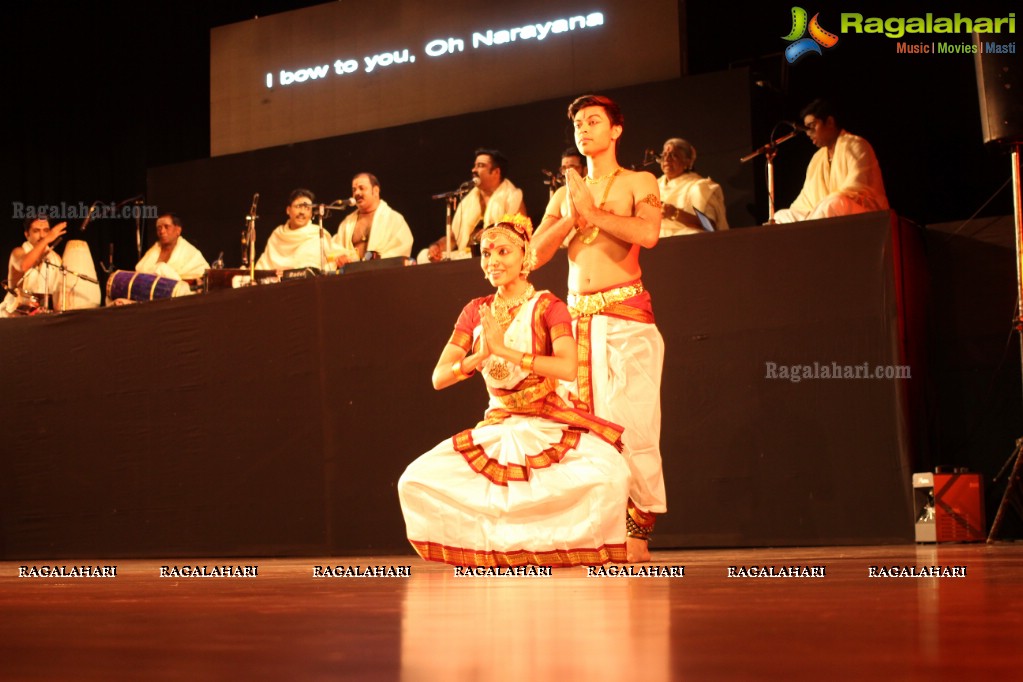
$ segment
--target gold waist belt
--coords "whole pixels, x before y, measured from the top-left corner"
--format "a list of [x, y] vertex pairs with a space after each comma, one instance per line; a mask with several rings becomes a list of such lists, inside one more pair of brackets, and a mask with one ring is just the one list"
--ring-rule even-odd
[[630, 299], [644, 292], [642, 281], [637, 283], [591, 294], [581, 294], [569, 293], [568, 298], [569, 310], [573, 317], [597, 315], [604, 311], [607, 306]]
[[547, 394], [552, 392], [556, 389], [557, 383], [553, 378], [548, 377], [542, 381], [531, 386], [509, 394], [495, 396], [507, 410], [520, 410], [527, 406], [544, 398]]

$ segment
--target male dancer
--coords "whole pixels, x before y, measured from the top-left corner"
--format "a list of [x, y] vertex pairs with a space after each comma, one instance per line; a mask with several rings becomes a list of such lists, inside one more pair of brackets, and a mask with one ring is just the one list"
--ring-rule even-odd
[[617, 142], [623, 131], [624, 119], [617, 104], [604, 96], [584, 95], [569, 105], [568, 118], [573, 122], [576, 145], [587, 159], [588, 175], [585, 179], [570, 168], [566, 173], [566, 184], [553, 195], [533, 242], [540, 266], [549, 261], [572, 230], [576, 232], [568, 248], [569, 266], [568, 303], [577, 325], [579, 356], [577, 395], [596, 415], [625, 427], [623, 441], [632, 476], [627, 514], [627, 558], [633, 562], [650, 560], [648, 542], [656, 514], [667, 511], [659, 445], [660, 419], [660, 383], [663, 360], [663, 340], [654, 323], [649, 293], [643, 287], [639, 262], [640, 247], [652, 248], [658, 241], [661, 215], [657, 181], [650, 172], [623, 170], [616, 158]]

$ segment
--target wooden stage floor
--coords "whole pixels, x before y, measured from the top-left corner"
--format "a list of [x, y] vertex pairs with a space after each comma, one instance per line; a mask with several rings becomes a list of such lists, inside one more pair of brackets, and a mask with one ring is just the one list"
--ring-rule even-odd
[[[1023, 543], [1002, 544], [656, 551], [652, 565], [660, 573], [682, 572], [682, 576], [588, 575], [587, 568], [553, 569], [551, 577], [455, 575], [454, 567], [426, 563], [413, 556], [277, 559], [63, 560], [0, 562], [0, 680], [21, 680], [539, 680], [628, 679], [647, 680], [849, 679], [940, 680], [1016, 679], [1023, 665]], [[409, 577], [316, 577], [313, 573], [340, 573], [354, 566], [398, 573], [410, 565]], [[116, 566], [116, 577], [56, 577], [42, 574], [84, 566], [102, 574], [102, 566]], [[210, 573], [255, 570], [255, 577], [184, 577], [196, 565]], [[908, 577], [937, 566], [943, 577]]]

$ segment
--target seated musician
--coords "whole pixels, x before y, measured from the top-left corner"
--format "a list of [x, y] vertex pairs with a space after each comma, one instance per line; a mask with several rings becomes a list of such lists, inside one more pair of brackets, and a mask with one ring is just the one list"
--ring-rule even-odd
[[312, 222], [314, 195], [310, 190], [300, 188], [293, 191], [290, 195], [286, 212], [289, 218], [288, 222], [277, 227], [270, 236], [263, 252], [255, 264], [256, 270], [286, 270], [308, 268], [325, 269], [325, 262], [330, 246], [330, 236], [318, 225]]
[[410, 256], [413, 242], [413, 235], [402, 214], [396, 211], [380, 198], [380, 184], [376, 176], [370, 173], [360, 173], [352, 178], [352, 196], [358, 209], [343, 219], [333, 240], [333, 250], [337, 266], [342, 267], [350, 262], [371, 259]]
[[158, 275], [162, 277], [193, 282], [201, 278], [210, 266], [199, 250], [182, 236], [182, 221], [176, 213], [164, 212], [158, 218], [156, 224], [156, 234], [157, 240], [142, 257], [135, 267], [136, 272]]
[[[475, 151], [475, 161], [471, 171], [474, 186], [459, 203], [452, 219], [451, 228], [453, 242], [452, 251], [466, 252], [484, 227], [493, 224], [503, 214], [516, 214], [527, 215], [522, 192], [506, 176], [509, 161], [505, 155], [498, 150], [481, 148]], [[418, 254], [417, 260], [421, 263], [443, 261], [447, 256], [447, 234]]]
[[40, 305], [36, 298], [57, 295], [60, 285], [60, 275], [57, 266], [61, 266], [61, 258], [49, 247], [62, 237], [67, 223], [62, 222], [51, 228], [46, 216], [25, 219], [24, 226], [25, 242], [12, 250], [9, 260], [7, 283], [8, 292], [0, 306], [0, 317], [11, 317], [32, 312], [29, 308], [38, 309]]
[[802, 190], [790, 207], [776, 212], [775, 222], [785, 223], [834, 217], [889, 209], [878, 160], [872, 147], [866, 140], [845, 130], [840, 119], [840, 112], [828, 100], [816, 99], [802, 109], [803, 126], [812, 143], [819, 148], [810, 161]]
[[697, 156], [696, 148], [686, 140], [679, 138], [671, 138], [664, 143], [660, 163], [663, 174], [658, 180], [662, 210], [660, 237], [699, 233], [704, 231], [694, 211], [699, 210], [709, 218], [717, 231], [728, 229], [723, 192], [719, 184], [693, 171]]

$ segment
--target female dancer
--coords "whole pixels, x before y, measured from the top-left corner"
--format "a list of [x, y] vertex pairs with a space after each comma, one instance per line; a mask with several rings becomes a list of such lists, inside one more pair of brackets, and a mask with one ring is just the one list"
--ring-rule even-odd
[[410, 464], [397, 485], [409, 540], [422, 558], [466, 566], [566, 566], [625, 561], [625, 520], [622, 513], [628, 498], [628, 467], [619, 451], [621, 428], [580, 410], [558, 380], [573, 381], [578, 363], [570, 316], [564, 303], [548, 292], [536, 292], [526, 279], [536, 256], [530, 247], [532, 225], [526, 216], [506, 216], [481, 234], [481, 266], [496, 294], [470, 301], [461, 314], [433, 372], [433, 384], [439, 391], [479, 372], [485, 379], [491, 402], [482, 422], [444, 442]]

